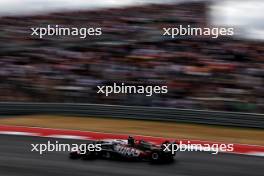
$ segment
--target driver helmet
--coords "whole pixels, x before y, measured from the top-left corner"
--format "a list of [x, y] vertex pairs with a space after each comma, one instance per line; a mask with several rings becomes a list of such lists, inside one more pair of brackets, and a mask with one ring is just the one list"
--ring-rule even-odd
[[128, 144], [130, 145], [134, 145], [135, 144], [135, 140], [134, 137], [130, 136], [128, 138]]

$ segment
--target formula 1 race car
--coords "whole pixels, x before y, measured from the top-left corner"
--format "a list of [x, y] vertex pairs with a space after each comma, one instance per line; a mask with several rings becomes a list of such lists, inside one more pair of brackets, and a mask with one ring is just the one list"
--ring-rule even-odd
[[98, 151], [88, 151], [88, 150], [84, 153], [79, 152], [81, 151], [74, 151], [70, 153], [70, 158], [73, 159], [96, 159], [100, 158], [107, 159], [111, 159], [131, 161], [148, 161], [154, 163], [166, 163], [174, 161], [174, 160], [176, 153], [172, 154], [172, 152], [164, 150], [164, 144], [174, 144], [172, 142], [166, 141], [160, 145], [156, 145], [152, 143], [144, 141], [145, 140], [134, 140], [134, 138], [130, 137], [129, 136], [128, 140], [111, 140], [93, 141], [94, 144], [100, 144], [102, 150]]

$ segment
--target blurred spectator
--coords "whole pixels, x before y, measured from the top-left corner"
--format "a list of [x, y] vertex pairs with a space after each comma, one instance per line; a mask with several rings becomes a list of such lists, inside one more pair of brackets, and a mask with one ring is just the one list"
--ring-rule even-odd
[[[59, 102], [96, 103], [169, 107], [235, 111], [264, 113], [264, 91], [263, 87], [264, 75], [264, 47], [263, 42], [247, 41], [241, 41], [229, 38], [212, 39], [203, 37], [199, 38], [184, 38], [172, 40], [162, 37], [161, 32], [162, 27], [183, 24], [190, 24], [200, 26], [207, 26], [206, 10], [207, 6], [203, 3], [191, 3], [193, 4], [172, 6], [162, 5], [153, 5], [142, 7], [133, 7], [122, 9], [111, 9], [99, 11], [64, 13], [53, 14], [45, 16], [25, 17], [8, 17], [0, 19], [0, 101]], [[76, 27], [86, 26], [103, 28], [104, 35], [100, 37], [92, 37], [85, 40], [74, 37], [58, 37], [39, 39], [30, 36], [30, 28], [48, 24], [57, 24]], [[128, 84], [155, 85], [168, 85], [170, 92], [166, 95], [155, 95], [151, 97], [147, 97], [140, 95], [115, 95], [108, 97], [96, 94], [97, 85], [110, 84], [114, 82], [123, 82]]]

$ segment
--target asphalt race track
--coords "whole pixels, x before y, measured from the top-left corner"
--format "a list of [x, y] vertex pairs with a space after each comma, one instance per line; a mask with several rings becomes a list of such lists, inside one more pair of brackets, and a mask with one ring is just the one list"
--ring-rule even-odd
[[52, 152], [45, 155], [41, 155], [36, 152], [31, 152], [31, 143], [47, 143], [48, 139], [54, 142], [57, 140], [61, 143], [79, 143], [84, 141], [63, 140], [34, 137], [12, 136], [0, 135], [0, 175], [3, 176], [147, 176], [145, 175], [154, 176], [213, 176], [263, 176], [264, 170], [264, 158], [260, 157], [225, 154], [213, 155], [208, 153], [186, 152], [178, 153], [178, 157], [174, 163], [167, 165], [152, 165], [146, 162], [127, 162], [100, 160], [91, 161], [77, 160], [72, 160], [68, 159], [68, 153], [60, 152]]

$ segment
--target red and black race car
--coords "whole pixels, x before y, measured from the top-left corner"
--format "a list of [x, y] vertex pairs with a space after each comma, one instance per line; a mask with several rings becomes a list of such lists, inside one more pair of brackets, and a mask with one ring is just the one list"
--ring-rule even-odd
[[171, 151], [165, 150], [164, 149], [164, 144], [168, 144], [172, 143], [168, 141], [164, 141], [164, 143], [157, 145], [154, 144], [143, 140], [134, 140], [134, 138], [130, 137], [129, 136], [128, 140], [111, 140], [95, 141], [92, 143], [96, 144], [100, 144], [102, 150], [98, 151], [88, 151], [87, 149], [87, 152], [83, 153], [79, 151], [75, 151], [70, 153], [70, 158], [73, 159], [97, 159], [101, 158], [106, 159], [115, 159], [119, 160], [138, 161], [160, 162], [164, 163], [165, 162], [170, 162], [174, 161], [175, 156], [175, 152], [173, 155]]

